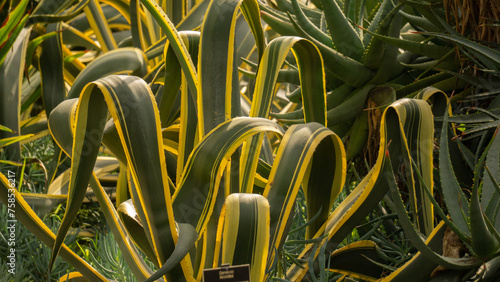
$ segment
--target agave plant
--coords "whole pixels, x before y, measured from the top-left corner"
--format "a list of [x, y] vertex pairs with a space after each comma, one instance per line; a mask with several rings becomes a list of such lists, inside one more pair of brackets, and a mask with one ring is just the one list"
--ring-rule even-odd
[[[67, 155], [72, 165], [67, 172], [54, 170], [49, 195], [34, 195], [44, 200], [54, 197], [67, 203], [64, 218], [55, 235], [41, 220], [28, 204], [28, 196], [11, 187], [8, 176], [1, 174], [0, 198], [4, 204], [15, 202], [15, 217], [52, 250], [48, 270], [59, 255], [76, 269], [68, 278], [84, 277], [92, 281], [106, 281], [106, 277], [64, 244], [68, 232], [90, 188], [102, 211], [125, 260], [137, 280], [146, 281], [161, 279], [180, 281], [201, 280], [203, 270], [225, 264], [250, 264], [251, 281], [271, 279], [270, 270], [278, 264], [293, 218], [296, 198], [300, 189], [304, 191], [308, 224], [303, 238], [309, 243], [285, 270], [277, 273], [279, 279], [298, 281], [307, 276], [324, 275], [324, 268], [369, 280], [384, 278], [384, 262], [374, 242], [365, 240], [345, 246], [343, 241], [378, 205], [393, 183], [395, 172], [403, 170], [415, 227], [430, 240], [436, 237], [432, 200], [425, 195], [426, 188], [433, 194], [432, 156], [434, 140], [433, 111], [441, 114], [434, 93], [404, 100], [390, 87], [375, 87], [388, 81], [387, 70], [398, 62], [384, 58], [397, 56], [398, 48], [384, 48], [384, 41], [372, 33], [399, 37], [402, 6], [385, 1], [377, 11], [366, 34], [369, 47], [357, 36], [350, 39], [357, 48], [348, 56], [325, 48], [314, 38], [280, 36], [271, 40], [260, 22], [269, 8], [256, 1], [204, 1], [194, 5], [186, 1], [184, 7], [193, 7], [189, 13], [167, 2], [160, 5], [150, 0], [125, 2], [88, 0], [75, 3], [68, 1], [57, 7], [43, 0], [28, 19], [29, 25], [14, 42], [22, 47], [10, 51], [4, 62], [22, 62], [2, 65], [2, 84], [12, 97], [12, 123], [0, 122], [18, 134], [33, 133], [32, 139], [49, 133], [60, 151], [55, 154], [59, 164]], [[373, 166], [335, 210], [333, 204], [343, 189], [346, 177], [346, 150], [341, 140], [341, 125], [355, 124], [368, 96], [374, 102], [373, 107], [386, 106], [379, 112], [380, 126]], [[271, 119], [271, 108], [288, 111], [275, 96], [278, 81], [290, 73], [299, 80], [301, 110], [292, 114], [299, 124], [281, 123]], [[112, 201], [102, 184], [106, 173], [117, 170], [116, 201]], [[253, 84], [238, 72], [252, 67], [251, 60], [257, 61]], [[34, 102], [42, 97], [44, 112], [32, 111]], [[28, 45], [31, 29], [43, 43]], [[446, 47], [417, 43], [425, 52]], [[26, 52], [34, 56], [25, 72], [22, 68]], [[363, 261], [359, 268], [345, 263], [347, 258]], [[352, 67], [359, 71], [357, 78], [343, 71]], [[350, 26], [345, 13], [337, 9], [345, 26]], [[141, 252], [156, 266], [152, 269], [144, 260]], [[31, 82], [22, 83], [22, 73], [28, 74]], [[451, 265], [463, 263], [470, 267], [471, 262], [451, 261]], [[112, 160], [98, 156], [103, 150]], [[328, 253], [332, 254], [327, 265], [325, 260]], [[31, 53], [28, 46], [39, 50]], [[331, 73], [344, 76], [332, 78]], [[51, 37], [40, 37], [52, 32]]]

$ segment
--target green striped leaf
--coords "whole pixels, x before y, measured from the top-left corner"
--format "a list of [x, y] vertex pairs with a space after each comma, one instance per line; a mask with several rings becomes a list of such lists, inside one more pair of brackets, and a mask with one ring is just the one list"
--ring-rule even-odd
[[293, 125], [286, 133], [281, 143], [275, 160], [263, 195], [269, 200], [271, 207], [271, 235], [270, 252], [267, 265], [271, 266], [275, 259], [275, 251], [280, 249], [286, 238], [289, 226], [288, 222], [291, 218], [296, 196], [301, 185], [303, 186], [306, 197], [308, 219], [319, 213], [318, 218], [312, 224], [307, 227], [307, 238], [311, 238], [326, 220], [334, 201], [342, 188], [345, 180], [345, 153], [340, 139], [332, 131], [318, 123], [309, 123], [301, 125]]
[[125, 201], [118, 207], [117, 211], [123, 224], [127, 230], [135, 244], [144, 252], [150, 261], [157, 264], [156, 256], [154, 251], [147, 237], [142, 224], [133, 203], [132, 199], [130, 199]]
[[[181, 84], [183, 76], [181, 66], [177, 58], [173, 48], [170, 44], [166, 44], [164, 49], [165, 65], [165, 75], [164, 80], [169, 85], [163, 88], [163, 92], [161, 94], [160, 101], [158, 106], [160, 111], [160, 119], [162, 123], [162, 127], [167, 127], [172, 121], [174, 114], [174, 106]], [[199, 47], [200, 33], [193, 31], [181, 31], [179, 34], [190, 55], [193, 60], [197, 61], [198, 57]], [[196, 102], [196, 93], [195, 89], [191, 89], [192, 90], [187, 92]]]
[[246, 264], [250, 264], [250, 277], [251, 281], [264, 281], [269, 243], [269, 227], [270, 209], [268, 200], [261, 195], [255, 194], [234, 193], [228, 196], [225, 201], [224, 207], [219, 219], [216, 246], [216, 256], [214, 260], [214, 267], [218, 267], [218, 253], [221, 252], [221, 264], [239, 265]]
[[[342, 241], [379, 202], [387, 191], [391, 181], [387, 167], [391, 162], [399, 167], [401, 162], [405, 163], [412, 157], [410, 148], [414, 146], [410, 142], [410, 137], [415, 139], [417, 145], [422, 146], [416, 159], [420, 163], [421, 175], [426, 175], [423, 179], [432, 181], [432, 157], [433, 131], [431, 110], [427, 102], [420, 100], [403, 99], [395, 102], [384, 111], [382, 118], [380, 133], [380, 144], [379, 151], [375, 165], [358, 185], [330, 215], [326, 221], [313, 237], [327, 236], [324, 240], [328, 242], [328, 248], [335, 249]], [[293, 265], [288, 270], [287, 275], [293, 281], [301, 280], [308, 270], [307, 262], [300, 265]], [[430, 209], [425, 202], [421, 202], [419, 195], [424, 192], [418, 192], [415, 202], [418, 208], [426, 211], [421, 223], [424, 226], [433, 224], [432, 217], [426, 213]], [[307, 246], [299, 256], [299, 260], [318, 255], [319, 250], [311, 244]], [[410, 171], [410, 175], [406, 175], [409, 191], [417, 191], [421, 185], [415, 179], [414, 172]], [[388, 156], [396, 156], [393, 160]], [[428, 187], [432, 187], [431, 181]], [[412, 137], [412, 133], [417, 135]]]
[[95, 50], [100, 51], [101, 49], [92, 39], [87, 36], [82, 32], [74, 27], [63, 22], [62, 23], [62, 40], [64, 44], [74, 46], [74, 47], [78, 46], [83, 47], [90, 50]]
[[[154, 281], [158, 279], [163, 275], [172, 271], [177, 264], [184, 259], [189, 252], [194, 246], [198, 238], [198, 234], [194, 228], [189, 224], [178, 224], [178, 240], [175, 247], [174, 251], [168, 259], [159, 270], [148, 278], [145, 282]], [[188, 278], [185, 280], [194, 280], [193, 278], [189, 279], [192, 273], [185, 274]], [[174, 277], [180, 280], [185, 277]]]
[[17, 5], [7, 16], [7, 18], [0, 28], [0, 67], [4, 61], [7, 54], [14, 43], [19, 33], [23, 28], [25, 24], [27, 19], [27, 15], [25, 13], [26, 8], [29, 1], [27, 0], [21, 0]]
[[361, 279], [368, 281], [374, 281], [378, 278], [381, 277], [385, 270], [380, 264], [384, 264], [386, 262], [379, 255], [378, 246], [372, 241], [361, 240], [350, 244], [332, 253], [330, 259], [329, 270], [338, 273], [344, 274], [350, 277]]
[[84, 69], [76, 78], [67, 96], [68, 99], [79, 97], [85, 85], [88, 83], [107, 75], [127, 72], [141, 77], [146, 74], [147, 66], [147, 60], [144, 54], [140, 49], [132, 48], [120, 48], [106, 53], [94, 60], [88, 65]]
[[[279, 71], [289, 51], [292, 50], [296, 58], [299, 70], [299, 74], [301, 83], [301, 93], [304, 107], [303, 108], [305, 122], [316, 122], [326, 125], [326, 96], [324, 76], [323, 63], [321, 56], [317, 48], [310, 41], [296, 37], [279, 37], [269, 43], [262, 57], [261, 64], [257, 74], [255, 87], [250, 114], [251, 117], [267, 117], [273, 100]], [[240, 190], [247, 192], [252, 192], [254, 176], [263, 139], [263, 134], [259, 137], [256, 137], [244, 146], [242, 153], [242, 165], [240, 168]]]
[[283, 134], [283, 130], [275, 123], [269, 120], [260, 118], [245, 118], [241, 117], [230, 120], [221, 124], [208, 134], [204, 138], [196, 147], [190, 155], [177, 189], [174, 195], [173, 208], [177, 222], [188, 223], [196, 227], [197, 232], [201, 234], [204, 230], [213, 210], [223, 172], [228, 161], [233, 152], [248, 138], [256, 134], [264, 132], [273, 132], [280, 135]]
[[[5, 60], [0, 66], [0, 124], [9, 128], [15, 132], [0, 131], [0, 140], [6, 138], [18, 137], [20, 134], [20, 118], [21, 98], [20, 96], [22, 89], [20, 89], [22, 82], [25, 58], [31, 27], [29, 28], [23, 28], [19, 35], [12, 46], [9, 51]], [[20, 160], [20, 143], [11, 143], [6, 150], [8, 159], [16, 160]]]
[[[78, 103], [75, 135], [73, 147], [72, 171], [70, 183], [68, 205], [64, 219], [58, 234], [58, 243], [65, 235], [67, 229], [78, 209], [82, 199], [82, 193], [92, 170], [89, 166], [95, 161], [95, 154], [99, 148], [107, 114], [107, 110], [109, 106], [119, 137], [123, 140], [128, 166], [131, 170], [132, 179], [137, 188], [141, 204], [145, 209], [147, 215], [140, 219], [146, 227], [146, 233], [155, 251], [159, 264], [163, 264], [174, 250], [176, 231], [171, 209], [169, 185], [165, 166], [159, 165], [165, 163], [158, 115], [156, 104], [145, 82], [136, 77], [118, 76], [109, 76], [90, 84], [83, 92]], [[173, 273], [168, 275], [179, 276], [180, 269], [176, 268]], [[92, 115], [88, 113], [90, 104], [93, 104]], [[185, 263], [181, 263], [186, 270], [189, 266]], [[57, 243], [54, 248], [54, 253], [58, 252]], [[139, 142], [150, 142], [143, 145]]]
[[199, 135], [203, 136], [224, 121], [240, 115], [240, 96], [238, 84], [238, 74], [235, 47], [235, 28], [237, 17], [237, 12], [240, 5], [243, 14], [252, 29], [259, 52], [263, 51], [265, 45], [262, 28], [260, 21], [258, 6], [255, 0], [233, 0], [229, 1], [213, 0], [210, 4], [202, 27], [199, 60], [200, 86], [198, 90], [198, 113]]
[[89, 0], [88, 5], [84, 9], [86, 15], [89, 21], [91, 27], [103, 51], [105, 52], [113, 50], [117, 48], [117, 45], [111, 33], [111, 30], [107, 22], [100, 5], [97, 0]]
[[158, 4], [151, 0], [141, 0], [141, 2], [151, 14], [165, 34], [170, 43], [169, 43], [172, 47], [186, 76], [187, 81], [190, 88], [198, 91], [199, 85], [198, 76], [194, 65], [189, 54], [180, 37], [174, 25], [169, 18], [165, 15], [164, 11], [160, 8]]

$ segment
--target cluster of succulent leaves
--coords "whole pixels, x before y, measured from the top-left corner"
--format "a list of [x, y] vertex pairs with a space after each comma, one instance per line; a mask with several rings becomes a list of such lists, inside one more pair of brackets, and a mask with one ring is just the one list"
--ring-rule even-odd
[[[0, 144], [3, 164], [16, 167], [18, 186], [25, 186], [21, 144], [32, 144], [41, 138], [51, 138], [55, 145], [44, 191], [10, 190], [9, 173], [0, 173], [0, 198], [5, 205], [14, 194], [16, 219], [52, 251], [46, 269], [57, 272], [56, 258], [60, 256], [75, 269], [61, 280], [85, 278], [91, 281], [122, 279], [183, 281], [202, 280], [203, 270], [226, 264], [250, 264], [251, 281], [343, 280], [347, 277], [371, 281], [426, 281], [432, 279], [493, 280], [499, 277], [500, 141], [496, 134], [500, 116], [497, 92], [500, 52], [457, 33], [447, 21], [440, 1], [316, 0], [309, 4], [297, 1], [219, 0], [186, 1], [122, 0], [41, 1], [15, 0], [0, 15]], [[84, 201], [97, 201], [111, 234], [95, 237], [102, 254], [80, 256], [66, 239]], [[447, 227], [458, 236], [463, 247], [460, 257], [448, 257], [442, 243]], [[62, 203], [65, 213], [60, 225], [54, 233], [40, 217]], [[101, 264], [105, 253], [121, 275], [114, 276]], [[456, 60], [459, 54], [468, 64]]]

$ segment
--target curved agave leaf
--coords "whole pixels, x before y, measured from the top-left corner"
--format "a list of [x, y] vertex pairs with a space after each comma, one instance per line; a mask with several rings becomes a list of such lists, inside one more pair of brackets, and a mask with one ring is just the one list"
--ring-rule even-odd
[[308, 221], [315, 215], [319, 214], [317, 219], [307, 227], [306, 237], [311, 238], [326, 220], [333, 204], [344, 184], [346, 167], [345, 160], [345, 153], [340, 138], [327, 128], [317, 123], [308, 123], [301, 125], [293, 125], [286, 133], [281, 143], [275, 160], [263, 195], [270, 201], [271, 209], [271, 233], [270, 254], [267, 265], [272, 265], [275, 259], [275, 251], [280, 249], [287, 236], [288, 221], [291, 220], [291, 215], [299, 188], [302, 184], [306, 197]]
[[[146, 255], [152, 263], [157, 263], [156, 256], [154, 251], [147, 237], [142, 224], [133, 203], [132, 199], [128, 199], [130, 200], [125, 201], [118, 207], [117, 211], [123, 224], [126, 228], [131, 237], [134, 242]], [[155, 266], [159, 267], [158, 265]]]
[[[165, 79], [168, 83], [168, 87], [164, 87], [159, 103], [160, 119], [163, 127], [167, 126], [173, 122], [174, 117], [176, 117], [174, 105], [178, 99], [179, 88], [181, 89], [180, 96], [181, 103], [180, 109], [179, 136], [179, 152], [177, 158], [177, 171], [175, 179], [179, 181], [186, 162], [189, 155], [198, 141], [196, 136], [198, 119], [196, 108], [196, 92], [188, 87], [185, 77], [182, 76], [182, 70], [177, 58], [172, 48], [169, 44], [165, 46]], [[181, 31], [179, 33], [193, 60], [197, 60], [199, 47], [200, 33], [193, 31]]]
[[[147, 226], [146, 233], [156, 253], [159, 264], [164, 263], [174, 250], [176, 231], [171, 209], [169, 185], [165, 166], [161, 165], [165, 163], [157, 108], [149, 89], [143, 80], [136, 77], [126, 76], [109, 76], [90, 84], [85, 88], [78, 103], [74, 142], [73, 147], [72, 172], [70, 181], [68, 205], [54, 248], [54, 254], [58, 252], [58, 247], [78, 209], [85, 191], [100, 144], [106, 120], [108, 105], [120, 138], [123, 142], [128, 165], [131, 171], [132, 179], [136, 186], [140, 196], [141, 206], [145, 206], [146, 216], [140, 220]], [[93, 107], [91, 115], [88, 108], [91, 103]], [[182, 262], [183, 267], [189, 267], [188, 263]]]
[[111, 30], [107, 22], [100, 5], [97, 0], [89, 0], [88, 5], [84, 9], [86, 15], [90, 24], [91, 28], [94, 32], [99, 43], [103, 51], [106, 52], [117, 49], [117, 45], [111, 33]]
[[198, 76], [195, 68], [190, 56], [177, 31], [174, 25], [159, 6], [158, 4], [151, 0], [140, 0], [143, 4], [148, 10], [154, 18], [165, 34], [171, 45], [186, 76], [187, 81], [190, 88], [194, 90], [198, 91], [199, 85]]
[[[202, 25], [205, 14], [211, 0], [202, 0], [195, 5], [176, 27], [179, 32], [196, 30]], [[164, 46], [167, 40], [166, 37], [164, 37], [156, 43], [149, 47], [145, 52], [148, 58], [151, 59], [160, 55], [161, 55], [164, 50], [163, 46]]]
[[2, 65], [8, 53], [24, 26], [27, 20], [28, 15], [25, 12], [27, 5], [29, 1], [24, 0], [19, 2], [15, 8], [8, 14], [5, 22], [1, 24], [0, 31], [0, 66]]
[[235, 48], [235, 28], [238, 9], [241, 5], [242, 12], [250, 26], [254, 35], [260, 57], [263, 51], [265, 44], [262, 27], [260, 21], [258, 5], [255, 0], [213, 0], [210, 4], [202, 27], [199, 60], [200, 86], [197, 93], [199, 134], [202, 137], [219, 124], [226, 120], [240, 115], [240, 94], [238, 84], [238, 72]]
[[[380, 133], [380, 146], [378, 156], [375, 165], [353, 191], [349, 195], [333, 212], [325, 223], [313, 237], [327, 236], [324, 240], [328, 241], [329, 249], [335, 248], [378, 203], [387, 191], [391, 180], [387, 167], [391, 162], [399, 167], [400, 161], [407, 162], [412, 158], [421, 163], [418, 167], [422, 169], [422, 175], [427, 174], [424, 178], [432, 180], [432, 161], [433, 129], [431, 110], [427, 102], [421, 100], [403, 99], [395, 102], [384, 111], [382, 118]], [[287, 274], [293, 281], [301, 279], [308, 270], [308, 264], [292, 265]], [[419, 183], [415, 181], [414, 172], [406, 169], [410, 172], [406, 176], [409, 191], [417, 191]], [[319, 250], [313, 250], [314, 246], [308, 245], [298, 258], [301, 259], [318, 255]], [[433, 221], [427, 213], [422, 219], [421, 226], [430, 226]], [[416, 142], [418, 146], [422, 146], [418, 152], [418, 156], [411, 155], [415, 149], [410, 149], [414, 146], [411, 142]], [[390, 152], [390, 156], [398, 156], [391, 160], [386, 152]], [[421, 208], [426, 211], [430, 208], [425, 205]], [[417, 202], [417, 208], [421, 205], [426, 203]], [[403, 160], [398, 158], [402, 156]]]
[[147, 69], [147, 60], [144, 54], [140, 49], [132, 48], [121, 48], [116, 50], [108, 52], [94, 60], [88, 65], [84, 69], [76, 78], [67, 96], [68, 99], [79, 97], [85, 85], [92, 81], [107, 75], [125, 72], [131, 72], [133, 75], [144, 76]]
[[260, 195], [256, 194], [232, 193], [226, 198], [224, 206], [219, 219], [216, 245], [214, 263], [213, 267], [218, 267], [218, 255], [221, 251], [221, 264], [239, 265], [250, 264], [250, 281], [264, 281], [266, 266], [266, 261], [269, 245], [269, 203], [267, 199]]
[[[26, 51], [28, 43], [31, 27], [27, 28], [23, 28], [8, 53], [3, 64], [0, 65], [0, 124], [9, 128], [15, 132], [0, 131], [0, 139], [15, 137], [19, 137], [20, 133], [20, 127], [21, 89]], [[15, 143], [6, 148], [8, 158], [15, 160], [20, 160], [20, 143]]]
[[62, 28], [61, 24], [49, 24], [47, 27], [46, 32], [54, 31], [58, 32], [55, 36], [47, 39], [42, 44], [42, 51], [40, 55], [38, 66], [41, 74], [42, 96], [47, 116], [50, 117], [50, 112], [60, 103], [66, 98], [66, 90], [63, 71], [62, 34], [59, 32]]
[[[310, 41], [296, 37], [279, 37], [269, 43], [265, 50], [261, 60], [261, 65], [258, 70], [250, 114], [251, 117], [268, 117], [274, 94], [279, 71], [289, 51], [292, 50], [297, 60], [301, 84], [301, 92], [303, 103], [304, 122], [316, 122], [326, 125], [326, 96], [324, 76], [323, 63], [321, 56], [317, 48]], [[263, 139], [263, 135], [254, 138], [244, 146], [242, 153], [243, 164], [240, 168], [240, 191], [251, 192], [253, 187], [255, 171], [257, 167], [259, 154]]]
[[[165, 65], [165, 81], [168, 85], [164, 87], [158, 105], [160, 112], [160, 119], [163, 127], [166, 127], [170, 125], [174, 116], [174, 105], [177, 98], [177, 95], [182, 83], [182, 69], [171, 44], [166, 44], [164, 49]], [[200, 38], [200, 33], [195, 31], [181, 31], [179, 34], [190, 55], [191, 59], [196, 60], [198, 59], [199, 42]], [[195, 89], [191, 89], [190, 95], [196, 100], [196, 92], [192, 93]]]
[[[117, 158], [100, 156], [96, 158], [96, 163], [94, 167], [94, 173], [98, 178], [118, 169], [119, 167], [119, 162], [115, 159]], [[57, 178], [52, 181], [47, 192], [48, 195], [67, 195], [68, 191], [68, 187], [70, 178], [70, 169], [68, 169], [57, 177]]]
[[[443, 195], [444, 200], [453, 223], [459, 228], [461, 232], [467, 236], [470, 236], [468, 217], [469, 215], [469, 206], [468, 201], [461, 188], [456, 178], [453, 170], [451, 158], [449, 150], [449, 140], [448, 135], [450, 131], [448, 128], [448, 117], [450, 110], [446, 107], [442, 110], [445, 112], [441, 130], [439, 157], [439, 171]], [[431, 88], [419, 94], [420, 97], [425, 98], [436, 93], [443, 95], [446, 95], [442, 92], [435, 92], [438, 90]]]
[[[12, 187], [8, 179], [4, 174], [0, 173], [0, 199], [10, 210], [14, 205], [11, 215], [15, 215], [15, 219], [11, 217], [12, 221], [17, 219], [20, 222], [31, 232], [46, 245], [50, 247], [55, 244], [56, 236], [43, 222], [35, 213], [24, 200], [20, 193], [16, 189]], [[88, 279], [95, 281], [107, 281], [107, 279], [93, 268], [64, 244], [62, 244], [61, 249], [60, 256], [74, 267]], [[15, 199], [15, 202], [14, 202], [10, 199]]]
[[379, 255], [378, 246], [372, 241], [363, 240], [352, 243], [332, 253], [330, 259], [329, 270], [339, 273], [347, 275], [350, 277], [357, 278], [368, 281], [375, 281], [377, 277], [381, 277], [385, 270], [380, 264], [384, 264], [386, 262]]
[[240, 117], [228, 121], [221, 124], [213, 130], [201, 141], [190, 155], [177, 189], [174, 195], [173, 209], [177, 222], [188, 223], [194, 226], [199, 234], [203, 232], [212, 212], [218, 192], [220, 181], [226, 165], [233, 152], [248, 138], [256, 134], [264, 132], [273, 132], [280, 135], [283, 134], [283, 129], [273, 122], [269, 120], [260, 118], [250, 118]]
[[[194, 228], [189, 224], [178, 224], [178, 240], [176, 244], [174, 252], [171, 255], [161, 268], [155, 273], [148, 278], [145, 282], [153, 281], [159, 278], [169, 272], [172, 271], [179, 261], [183, 260], [183, 259], [188, 253], [195, 244], [198, 238], [198, 234]], [[179, 276], [175, 278], [180, 278]]]
[[326, 125], [325, 106], [326, 108], [326, 95], [324, 78], [323, 63], [321, 55], [316, 47], [310, 41], [297, 37], [280, 37], [270, 42], [262, 58], [262, 65], [259, 69], [257, 75], [250, 116], [260, 117], [264, 117], [268, 116], [270, 110], [272, 98], [279, 71], [289, 51], [292, 50], [297, 60], [301, 85], [301, 92], [304, 105], [304, 116], [305, 122], [317, 122]]

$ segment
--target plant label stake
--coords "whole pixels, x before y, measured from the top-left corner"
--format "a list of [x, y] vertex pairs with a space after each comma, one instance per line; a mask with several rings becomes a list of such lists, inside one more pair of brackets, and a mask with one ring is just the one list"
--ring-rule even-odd
[[228, 264], [223, 264], [220, 268], [206, 269], [203, 270], [203, 281], [206, 282], [250, 282], [250, 268], [249, 264], [233, 266], [231, 266]]

